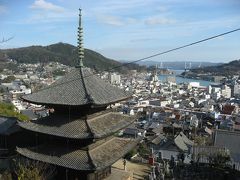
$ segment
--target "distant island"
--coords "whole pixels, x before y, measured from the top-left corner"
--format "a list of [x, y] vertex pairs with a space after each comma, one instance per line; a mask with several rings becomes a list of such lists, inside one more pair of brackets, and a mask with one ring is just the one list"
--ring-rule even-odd
[[239, 76], [240, 74], [240, 60], [236, 60], [228, 63], [215, 66], [206, 67], [202, 68], [197, 68], [191, 69], [188, 71], [183, 72], [180, 76], [189, 78], [207, 80], [212, 81], [219, 82], [226, 77], [231, 78], [235, 76]]
[[185, 68], [187, 69], [202, 68], [210, 66], [215, 66], [220, 65], [223, 63], [218, 63], [202, 61], [183, 61], [185, 60], [173, 61], [160, 60], [158, 61], [142, 61], [138, 62], [139, 65], [152, 66], [156, 66], [156, 64], [159, 68], [177, 70], [184, 70]]
[[206, 75], [211, 76], [229, 76], [240, 75], [240, 60], [236, 60], [228, 63], [215, 66], [211, 66], [202, 68], [197, 68], [191, 69], [188, 71], [183, 73], [182, 75], [187, 76], [202, 76]]
[[236, 60], [228, 63], [216, 66], [213, 66], [201, 68], [191, 69], [192, 74], [193, 73], [200, 74], [206, 74], [226, 76], [239, 75], [240, 75], [240, 60]]

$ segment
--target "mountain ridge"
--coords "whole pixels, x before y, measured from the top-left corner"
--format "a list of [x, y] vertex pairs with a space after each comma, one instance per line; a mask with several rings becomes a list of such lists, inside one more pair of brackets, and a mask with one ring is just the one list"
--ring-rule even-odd
[[[0, 49], [0, 60], [12, 59], [17, 61], [19, 63], [45, 63], [50, 61], [54, 61], [59, 62], [63, 64], [71, 66], [75, 66], [78, 59], [77, 47], [67, 43], [57, 43], [45, 46], [35, 45], [26, 47], [7, 49]], [[121, 62], [108, 58], [104, 56], [99, 53], [89, 49], [84, 49], [84, 57], [83, 61], [84, 65], [93, 69], [102, 71], [103, 70], [110, 69], [116, 67], [121, 67], [116, 71], [121, 71], [133, 68], [139, 68], [139, 65], [134, 65], [126, 67], [123, 67]]]
[[[200, 66], [202, 67], [213, 66], [222, 64], [223, 63], [201, 61], [169, 61], [163, 61], [165, 60], [159, 61], [153, 61], [149, 60], [151, 61], [145, 61], [137, 62], [137, 64], [141, 65], [150, 66], [154, 66], [158, 65], [159, 68], [162, 63], [162, 68], [166, 68], [178, 70], [182, 69], [181, 70], [185, 69], [185, 62], [188, 70], [191, 62], [191, 68], [196, 68]], [[120, 61], [123, 62], [128, 62], [126, 61]]]
[[239, 60], [235, 60], [228, 63], [222, 64], [217, 66], [213, 66], [201, 68], [192, 69], [190, 70], [192, 73], [199, 74], [205, 74], [218, 75], [225, 76], [240, 75], [240, 58]]

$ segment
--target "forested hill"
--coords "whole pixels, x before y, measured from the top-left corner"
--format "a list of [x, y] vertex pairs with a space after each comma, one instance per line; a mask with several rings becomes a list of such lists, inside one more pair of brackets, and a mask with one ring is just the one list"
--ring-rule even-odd
[[240, 75], [240, 60], [234, 60], [236, 61], [232, 61], [228, 63], [216, 66], [207, 67], [201, 68], [192, 69], [191, 72], [199, 74], [203, 74], [220, 75]]
[[[20, 48], [8, 49], [0, 50], [0, 60], [3, 59], [1, 60], [8, 58], [15, 60], [19, 63], [34, 63], [43, 62], [41, 63], [53, 61], [59, 62], [66, 65], [75, 66], [78, 58], [77, 49], [75, 46], [69, 44], [63, 43], [56, 43], [58, 44], [54, 44], [47, 46], [32, 46]], [[94, 51], [89, 49], [85, 49], [84, 66], [85, 66], [96, 69], [97, 70], [103, 70], [111, 68], [116, 66], [120, 66], [122, 63], [105, 57], [102, 55]], [[121, 70], [136, 68], [136, 69], [140, 68], [139, 65], [131, 65], [133, 66], [127, 68], [123, 67], [122, 66]]]

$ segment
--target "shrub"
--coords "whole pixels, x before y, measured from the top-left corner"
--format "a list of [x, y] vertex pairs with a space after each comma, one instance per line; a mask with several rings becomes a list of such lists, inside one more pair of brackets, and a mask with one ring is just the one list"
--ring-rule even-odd
[[39, 180], [48, 179], [52, 178], [55, 174], [56, 173], [56, 169], [55, 167], [42, 162], [37, 161], [29, 160], [25, 158], [18, 158], [14, 160], [15, 163], [14, 170], [18, 180]]
[[133, 155], [134, 157], [135, 153], [136, 155], [137, 153], [136, 149], [133, 149], [127, 153], [124, 157], [126, 159], [130, 160]]
[[150, 154], [150, 150], [148, 148], [145, 144], [140, 144], [138, 148], [138, 152], [140, 156], [143, 156], [147, 154]]
[[214, 154], [209, 156], [208, 159], [209, 159], [209, 163], [215, 166], [216, 167], [223, 167], [227, 164], [226, 163], [230, 161], [230, 155], [229, 151], [225, 150], [220, 150]]
[[13, 105], [9, 103], [2, 103], [4, 102], [0, 103], [0, 115], [3, 116], [11, 117], [15, 117], [22, 121], [28, 121], [29, 119], [29, 117], [20, 113], [16, 111], [15, 112], [15, 108], [14, 105]]

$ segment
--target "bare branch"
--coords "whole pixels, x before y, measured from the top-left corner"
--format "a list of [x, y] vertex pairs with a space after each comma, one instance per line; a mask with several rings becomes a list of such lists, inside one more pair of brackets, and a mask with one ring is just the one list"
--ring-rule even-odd
[[0, 42], [0, 43], [4, 43], [8, 41], [9, 41], [15, 37], [13, 35], [12, 37], [5, 39], [3, 38]]

